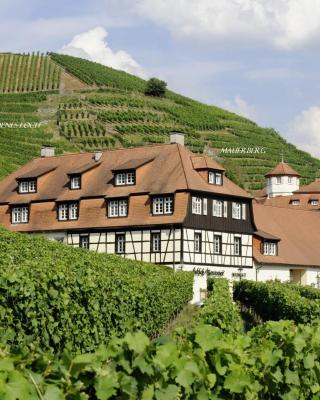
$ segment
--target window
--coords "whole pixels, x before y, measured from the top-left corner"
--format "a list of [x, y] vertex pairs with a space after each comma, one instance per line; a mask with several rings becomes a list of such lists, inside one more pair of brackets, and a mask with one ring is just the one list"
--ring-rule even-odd
[[276, 179], [276, 184], [281, 184], [282, 182], [282, 178], [279, 176], [277, 176]]
[[161, 236], [160, 232], [155, 232], [157, 233], [151, 233], [151, 252], [158, 253], [162, 252], [161, 251]]
[[237, 256], [241, 256], [241, 237], [235, 237], [234, 240], [234, 254]]
[[153, 213], [154, 215], [167, 214], [172, 214], [173, 212], [173, 197], [171, 196], [166, 196], [164, 197], [154, 197], [152, 201], [152, 207]]
[[59, 205], [58, 210], [58, 217], [59, 221], [75, 220], [78, 219], [79, 213], [79, 207], [78, 203], [63, 203]]
[[192, 213], [194, 214], [201, 215], [202, 213], [202, 198], [198, 197], [192, 197]]
[[119, 199], [115, 200], [109, 200], [108, 203], [108, 217], [112, 218], [113, 217], [126, 217], [128, 214], [128, 200], [126, 199]]
[[313, 206], [317, 206], [319, 204], [318, 200], [314, 199], [312, 199], [311, 201], [310, 199], [310, 204]]
[[275, 242], [268, 241], [264, 241], [263, 246], [263, 254], [265, 255], [269, 255], [273, 256], [277, 255], [277, 243]]
[[292, 184], [293, 183], [293, 179], [290, 175], [288, 178], [288, 184]]
[[20, 194], [25, 193], [35, 193], [37, 190], [37, 181], [34, 179], [30, 180], [19, 181], [19, 192]]
[[246, 204], [244, 203], [242, 203], [242, 215], [241, 215], [243, 220], [247, 219], [246, 218]]
[[217, 172], [209, 171], [208, 176], [208, 180], [209, 184], [218, 185], [222, 185], [222, 174], [221, 172]]
[[126, 185], [134, 185], [135, 183], [135, 172], [133, 171], [129, 172], [125, 172], [117, 173], [115, 176], [115, 183], [117, 186]]
[[202, 237], [201, 233], [197, 233], [196, 231], [194, 238], [194, 249], [195, 253], [201, 253], [202, 241]]
[[217, 254], [221, 254], [222, 252], [222, 239], [221, 235], [214, 235], [214, 253]]
[[241, 219], [241, 205], [242, 204], [233, 202], [232, 205], [232, 218], [237, 219]]
[[29, 207], [27, 206], [16, 206], [12, 208], [11, 213], [11, 218], [12, 224], [27, 223], [28, 223], [29, 219]]
[[79, 242], [79, 247], [89, 249], [89, 235], [80, 235]]
[[70, 187], [72, 190], [76, 190], [81, 188], [81, 176], [79, 175], [75, 176], [72, 176], [70, 180]]
[[125, 252], [125, 234], [116, 234], [115, 252], [118, 254], [124, 254]]
[[222, 217], [223, 209], [223, 201], [217, 200], [213, 200], [213, 216], [220, 217]]
[[298, 206], [300, 204], [300, 200], [291, 200], [291, 205], [296, 206]]

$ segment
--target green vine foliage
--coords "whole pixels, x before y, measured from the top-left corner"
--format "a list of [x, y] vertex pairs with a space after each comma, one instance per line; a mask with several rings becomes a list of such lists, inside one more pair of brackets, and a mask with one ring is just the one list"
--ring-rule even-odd
[[319, 377], [320, 329], [318, 324], [297, 326], [290, 321], [269, 322], [254, 329], [247, 335], [240, 334], [236, 336], [224, 333], [218, 328], [207, 325], [200, 325], [189, 331], [178, 331], [173, 339], [162, 337], [152, 343], [143, 332], [127, 333], [123, 339], [113, 338], [106, 347], [101, 348], [94, 353], [83, 354], [72, 357], [66, 353], [59, 357], [39, 352], [0, 354], [0, 398], [8, 400], [82, 400], [86, 399], [99, 400], [117, 399], [168, 400], [186, 399], [201, 400], [235, 399], [240, 400], [268, 400], [319, 399], [320, 393]]
[[94, 351], [98, 345], [106, 342], [112, 334], [121, 335], [140, 328], [149, 336], [157, 335], [161, 330], [192, 297], [193, 274], [185, 272], [174, 273], [171, 269], [146, 263], [132, 261], [114, 256], [94, 253], [84, 249], [74, 249], [61, 244], [51, 242], [44, 238], [12, 233], [0, 228], [0, 338], [13, 345], [32, 342], [34, 347], [58, 352], [66, 348], [73, 352]]
[[258, 315], [264, 320], [292, 320], [297, 323], [307, 323], [320, 318], [320, 306], [319, 302], [302, 296], [298, 290], [293, 287], [277, 282], [258, 282], [244, 280], [235, 283], [234, 290], [234, 299], [249, 307], [253, 308]]
[[199, 323], [202, 323], [218, 327], [225, 333], [232, 333], [237, 334], [243, 330], [243, 325], [238, 306], [233, 301], [230, 293], [228, 280], [223, 278], [209, 278], [208, 283], [209, 295], [205, 302], [203, 307], [200, 312], [199, 317]]

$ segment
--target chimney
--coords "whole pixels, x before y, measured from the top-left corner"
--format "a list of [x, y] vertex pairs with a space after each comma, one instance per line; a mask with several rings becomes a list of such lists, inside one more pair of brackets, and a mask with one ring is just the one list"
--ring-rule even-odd
[[51, 157], [55, 156], [55, 148], [53, 146], [49, 145], [42, 145], [41, 150], [41, 157]]
[[171, 132], [170, 137], [170, 143], [173, 144], [179, 144], [183, 146], [184, 146], [184, 134], [181, 132]]
[[96, 162], [100, 161], [100, 160], [102, 156], [102, 151], [98, 150], [99, 151], [95, 151], [94, 155], [94, 159]]

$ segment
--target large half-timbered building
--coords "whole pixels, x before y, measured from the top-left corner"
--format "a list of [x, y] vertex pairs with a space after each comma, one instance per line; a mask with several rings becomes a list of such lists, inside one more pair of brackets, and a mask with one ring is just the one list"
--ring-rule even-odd
[[0, 223], [14, 231], [45, 234], [52, 239], [61, 241], [75, 247], [85, 247], [97, 252], [115, 253], [134, 259], [168, 265], [178, 269], [203, 271], [208, 269], [211, 273], [228, 277], [241, 275], [249, 278], [253, 276], [252, 239], [254, 228], [252, 218], [251, 196], [227, 178], [223, 167], [207, 156], [194, 154], [184, 147], [182, 134], [171, 134], [171, 144], [156, 145], [91, 153], [86, 153], [54, 156], [51, 148], [43, 148], [42, 156], [28, 163], [0, 183]]

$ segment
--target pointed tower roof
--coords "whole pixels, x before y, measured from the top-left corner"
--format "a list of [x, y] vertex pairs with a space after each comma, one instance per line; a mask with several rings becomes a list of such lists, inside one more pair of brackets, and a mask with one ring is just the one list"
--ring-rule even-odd
[[275, 168], [266, 174], [265, 173], [265, 177], [276, 176], [282, 175], [283, 176], [295, 176], [300, 177], [301, 175], [296, 171], [292, 168], [286, 163], [282, 161], [275, 167]]

